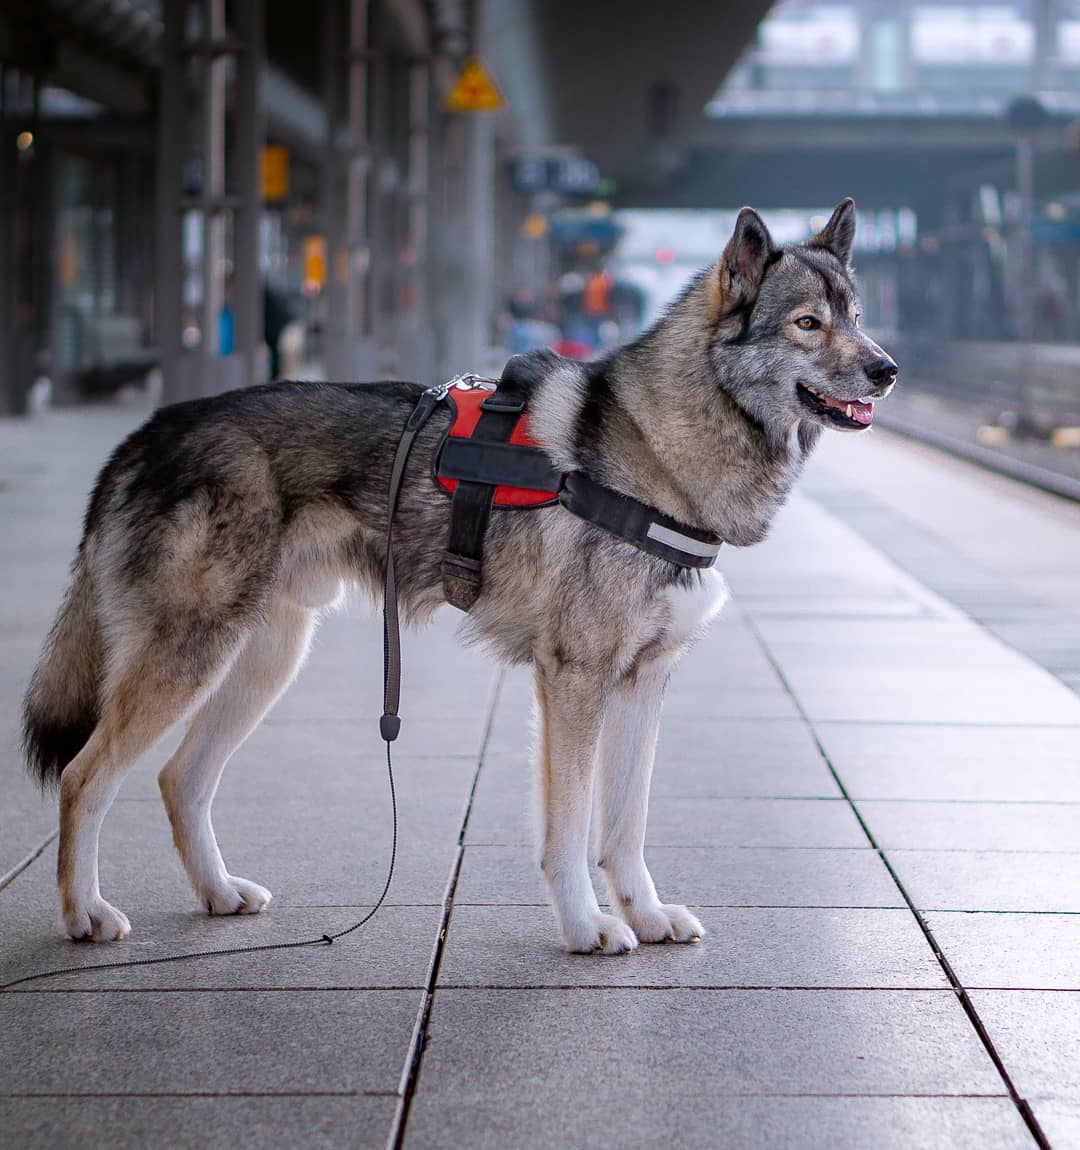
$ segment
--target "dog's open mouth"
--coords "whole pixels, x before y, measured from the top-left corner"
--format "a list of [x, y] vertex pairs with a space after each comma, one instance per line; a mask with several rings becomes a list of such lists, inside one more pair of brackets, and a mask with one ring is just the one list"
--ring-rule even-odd
[[831, 397], [800, 383], [796, 387], [803, 404], [817, 414], [824, 417], [832, 424], [838, 427], [850, 429], [860, 429], [868, 427], [872, 424], [874, 411], [874, 399], [870, 397], [861, 398], [857, 400], [843, 400]]

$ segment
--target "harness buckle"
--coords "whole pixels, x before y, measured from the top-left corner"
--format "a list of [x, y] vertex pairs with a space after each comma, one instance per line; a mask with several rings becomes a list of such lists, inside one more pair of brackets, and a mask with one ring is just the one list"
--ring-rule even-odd
[[484, 399], [480, 405], [481, 410], [495, 413], [520, 415], [525, 411], [526, 401], [524, 397], [517, 397], [501, 395], [496, 392]]

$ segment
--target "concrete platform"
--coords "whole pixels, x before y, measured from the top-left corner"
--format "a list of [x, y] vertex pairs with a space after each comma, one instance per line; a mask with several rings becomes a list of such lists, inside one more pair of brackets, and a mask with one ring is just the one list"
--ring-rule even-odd
[[[454, 641], [452, 613], [405, 643], [404, 731], [395, 753], [401, 835], [397, 875], [387, 905], [368, 926], [331, 946], [65, 975], [0, 993], [0, 1141], [5, 1147], [651, 1147], [670, 1141], [722, 1147], [1080, 1147], [1080, 714], [1068, 628], [1079, 609], [1080, 511], [880, 434], [828, 440], [766, 545], [721, 555], [735, 605], [676, 673], [661, 741], [649, 836], [651, 865], [663, 897], [691, 902], [709, 933], [697, 947], [646, 947], [617, 960], [565, 955], [558, 947], [531, 846], [528, 675], [506, 674]], [[54, 904], [54, 799], [42, 799], [24, 774], [16, 750], [18, 701], [63, 587], [88, 486], [109, 449], [144, 413], [123, 404], [0, 424], [0, 983], [38, 969], [319, 936], [359, 919], [381, 889], [389, 848], [389, 799], [375, 720], [380, 709], [380, 624], [361, 603], [326, 624], [301, 680], [228, 768], [214, 817], [230, 867], [274, 890], [273, 905], [258, 919], [208, 919], [199, 913], [173, 851], [153, 777], [168, 748], [151, 753], [126, 784], [103, 832], [102, 888], [133, 920], [130, 941], [96, 949], [63, 941]], [[1013, 547], [996, 537], [1001, 519], [1013, 523]]]

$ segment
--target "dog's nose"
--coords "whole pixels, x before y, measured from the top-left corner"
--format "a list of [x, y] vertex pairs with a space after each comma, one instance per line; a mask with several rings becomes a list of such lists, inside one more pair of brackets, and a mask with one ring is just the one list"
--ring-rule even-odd
[[887, 355], [863, 367], [865, 374], [870, 381], [876, 385], [885, 385], [895, 382], [899, 366]]

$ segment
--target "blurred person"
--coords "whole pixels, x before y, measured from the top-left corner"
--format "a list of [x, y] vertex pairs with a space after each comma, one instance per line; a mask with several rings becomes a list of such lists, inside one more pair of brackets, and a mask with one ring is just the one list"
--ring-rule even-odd
[[272, 382], [281, 377], [281, 355], [280, 340], [285, 329], [294, 319], [293, 307], [287, 295], [279, 289], [263, 284], [263, 328], [264, 340], [269, 350], [269, 381]]

